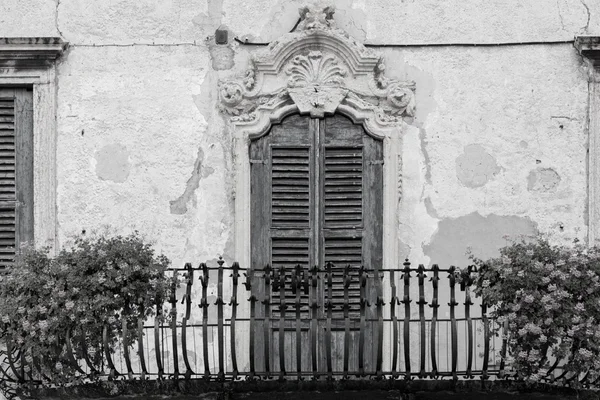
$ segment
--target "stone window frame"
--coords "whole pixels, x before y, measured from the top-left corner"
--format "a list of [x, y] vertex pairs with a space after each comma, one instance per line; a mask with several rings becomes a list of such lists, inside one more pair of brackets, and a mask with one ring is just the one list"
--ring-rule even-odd
[[23, 86], [32, 87], [33, 93], [33, 175], [34, 197], [33, 203], [34, 225], [34, 242], [37, 247], [48, 246], [57, 250], [57, 195], [56, 153], [57, 137], [56, 114], [57, 102], [56, 61], [64, 52], [68, 44], [58, 37], [21, 37], [17, 38], [0, 38], [0, 87]]
[[[401, 268], [399, 245], [400, 205], [402, 194], [402, 137], [409, 124], [404, 119], [414, 117], [415, 105], [415, 82], [393, 80], [385, 76], [386, 66], [382, 55], [364, 46], [335, 25], [333, 7], [321, 7], [314, 5], [300, 9], [300, 21], [294, 31], [284, 35], [263, 50], [252, 55], [249, 67], [243, 74], [219, 81], [219, 109], [233, 140], [233, 162], [235, 186], [234, 224], [235, 258], [243, 267], [251, 266], [251, 218], [250, 192], [251, 188], [249, 147], [251, 139], [267, 134], [273, 124], [278, 124], [287, 116], [293, 114], [307, 115], [317, 118], [338, 113], [350, 118], [355, 124], [360, 124], [368, 134], [383, 141], [383, 219], [382, 256], [384, 269]], [[239, 358], [247, 361], [248, 337], [238, 337]], [[239, 316], [249, 315], [246, 303], [238, 308]], [[384, 337], [384, 345], [388, 342], [389, 338]]]
[[588, 92], [589, 96], [588, 107], [588, 210], [588, 245], [591, 246], [599, 244], [600, 238], [600, 36], [576, 36], [574, 45], [579, 52], [588, 62], [589, 69], [588, 70], [589, 75]]

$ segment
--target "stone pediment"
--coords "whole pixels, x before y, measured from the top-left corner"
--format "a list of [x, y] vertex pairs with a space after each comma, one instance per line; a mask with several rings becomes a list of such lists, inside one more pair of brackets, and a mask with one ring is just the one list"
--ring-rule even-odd
[[314, 118], [339, 112], [345, 113], [356, 122], [381, 127], [400, 124], [404, 117], [414, 116], [415, 103], [414, 96], [415, 83], [388, 79], [385, 75], [385, 63], [381, 55], [366, 47], [335, 26], [333, 7], [306, 6], [300, 10], [301, 20], [296, 30], [271, 43], [265, 50], [253, 55], [249, 66], [244, 75], [219, 82], [220, 110], [236, 125], [244, 125], [256, 133], [291, 113], [309, 114]]

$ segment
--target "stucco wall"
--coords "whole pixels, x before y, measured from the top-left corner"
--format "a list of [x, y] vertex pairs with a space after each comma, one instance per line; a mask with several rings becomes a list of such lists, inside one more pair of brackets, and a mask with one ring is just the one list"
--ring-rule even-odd
[[[63, 245], [73, 233], [110, 229], [115, 232], [141, 231], [178, 265], [186, 261], [197, 263], [222, 254], [229, 262], [233, 257], [233, 160], [231, 137], [217, 108], [217, 80], [245, 70], [249, 54], [259, 48], [234, 43], [233, 36], [266, 43], [293, 29], [298, 17], [297, 9], [305, 3], [294, 1], [171, 0], [117, 1], [60, 0], [3, 0], [0, 4], [0, 36], [60, 36], [71, 45], [57, 66], [58, 80], [58, 175], [57, 179], [59, 239]], [[486, 47], [458, 46], [381, 48], [391, 77], [417, 81], [417, 114], [406, 131], [403, 151], [402, 214], [400, 226], [401, 257], [409, 257], [416, 262], [465, 263], [465, 248], [487, 257], [506, 241], [502, 236], [546, 232], [558, 243], [586, 237], [587, 169], [586, 165], [588, 90], [586, 66], [571, 43]], [[488, 1], [483, 7], [481, 1], [335, 1], [337, 25], [361, 41], [373, 44], [429, 44], [569, 41], [577, 34], [600, 34], [600, 3], [587, 0]], [[229, 28], [229, 46], [216, 46], [211, 36], [220, 24]]]

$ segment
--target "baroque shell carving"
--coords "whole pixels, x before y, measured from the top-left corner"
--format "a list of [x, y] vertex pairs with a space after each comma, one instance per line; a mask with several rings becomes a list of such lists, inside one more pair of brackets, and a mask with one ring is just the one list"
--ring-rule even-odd
[[337, 27], [333, 18], [334, 7], [306, 6], [300, 10], [301, 19], [296, 31], [285, 35], [275, 42], [271, 43], [265, 51], [253, 55], [249, 67], [242, 76], [219, 82], [219, 108], [234, 124], [253, 124], [257, 119], [268, 118], [273, 119], [273, 115], [281, 115], [280, 109], [292, 110], [318, 118], [335, 112], [340, 106], [354, 114], [355, 119], [371, 120], [380, 125], [394, 125], [402, 122], [403, 118], [413, 116], [415, 109], [415, 84], [386, 78], [383, 58], [366, 48]]
[[291, 88], [296, 87], [305, 87], [309, 85], [329, 85], [338, 86], [342, 85], [344, 77], [348, 74], [347, 70], [336, 56], [329, 54], [323, 55], [322, 51], [311, 51], [306, 55], [298, 55], [294, 57], [290, 64], [286, 67], [285, 71], [290, 77], [286, 85]]

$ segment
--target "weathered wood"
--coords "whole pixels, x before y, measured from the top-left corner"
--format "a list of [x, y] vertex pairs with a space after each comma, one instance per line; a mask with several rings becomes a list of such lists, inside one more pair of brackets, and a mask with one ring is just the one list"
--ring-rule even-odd
[[17, 218], [18, 233], [17, 240], [17, 247], [26, 243], [33, 244], [33, 228], [34, 224], [33, 209], [34, 194], [33, 183], [33, 99], [32, 92], [24, 89], [15, 91], [15, 128], [16, 162], [16, 193], [18, 209]]
[[[356, 274], [361, 265], [378, 269], [382, 262], [382, 231], [383, 149], [382, 142], [367, 135], [362, 126], [353, 124], [348, 118], [338, 115], [320, 120], [294, 115], [272, 128], [270, 133], [250, 143], [252, 215], [251, 220], [252, 267], [260, 271], [267, 264], [290, 271], [297, 265], [306, 270], [312, 265], [324, 266], [328, 262], [334, 263], [331, 280], [331, 293], [327, 294], [322, 280], [316, 284], [319, 319], [326, 316], [324, 304], [329, 300], [334, 307], [332, 311], [330, 343], [319, 339], [319, 370], [326, 371], [326, 346], [331, 345], [332, 355], [340, 356], [331, 361], [335, 366], [341, 362], [344, 337], [349, 339], [349, 354], [356, 354], [358, 349], [358, 334], [340, 335], [332, 333], [345, 326], [341, 306], [344, 302], [342, 272], [347, 265], [352, 266], [352, 274]], [[266, 354], [260, 338], [272, 341], [271, 363], [278, 357], [281, 345], [286, 353], [296, 351], [298, 334], [279, 333], [279, 303], [275, 302], [271, 321], [278, 334], [267, 336], [256, 334], [256, 354]], [[359, 317], [360, 293], [357, 279], [353, 279], [348, 289], [349, 318], [355, 320]], [[370, 282], [364, 290], [372, 306], [366, 308], [366, 319], [376, 317], [375, 301], [382, 289]], [[283, 295], [277, 294], [280, 304], [288, 307], [287, 316], [296, 315], [298, 298], [287, 290]], [[375, 367], [373, 343], [369, 342], [365, 347], [365, 368]], [[308, 321], [301, 329], [308, 329], [309, 311], [307, 295], [301, 295], [301, 319]], [[272, 294], [264, 293], [264, 289], [258, 281], [252, 292], [263, 302]], [[265, 330], [265, 321], [259, 311], [267, 307], [257, 307], [257, 321], [253, 329]], [[363, 334], [372, 337], [374, 324], [367, 323]], [[322, 319], [318, 323], [319, 336], [324, 332], [325, 324]], [[351, 322], [351, 331], [358, 330], [358, 323]], [[290, 365], [281, 366], [289, 370], [298, 369]]]

